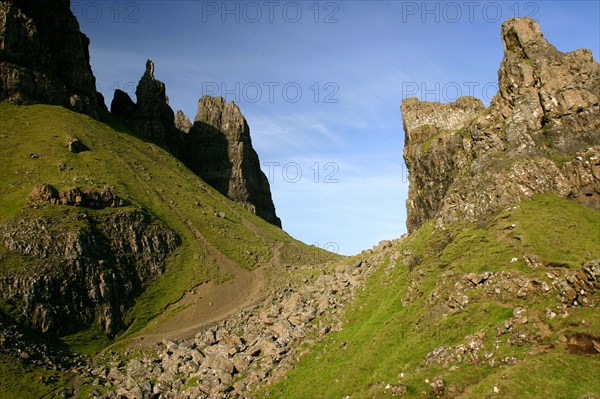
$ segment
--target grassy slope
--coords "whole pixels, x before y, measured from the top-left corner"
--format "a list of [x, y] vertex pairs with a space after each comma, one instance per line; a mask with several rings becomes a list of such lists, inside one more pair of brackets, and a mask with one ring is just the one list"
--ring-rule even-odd
[[[436, 287], [442, 287], [441, 298], [448, 297], [456, 279], [469, 272], [513, 270], [551, 283], [545, 275], [546, 270], [531, 270], [524, 265], [522, 254], [536, 254], [546, 263], [553, 262], [572, 269], [577, 268], [585, 261], [600, 258], [600, 214], [570, 201], [550, 195], [539, 195], [483, 225], [448, 226], [447, 231], [435, 230], [429, 223], [400, 244], [384, 262], [345, 314], [346, 324], [340, 332], [335, 333], [303, 357], [299, 365], [284, 379], [262, 394], [275, 398], [357, 398], [392, 397], [388, 385], [405, 384], [409, 391], [401, 397], [428, 397], [432, 389], [424, 380], [441, 375], [447, 387], [453, 385], [467, 397], [478, 398], [490, 396], [495, 386], [501, 391], [498, 397], [519, 398], [600, 396], [600, 356], [568, 355], [564, 345], [553, 345], [562, 333], [578, 330], [598, 335], [600, 331], [600, 315], [596, 308], [574, 307], [567, 318], [557, 317], [550, 321], [543, 316], [545, 307], [556, 308], [555, 294], [529, 299], [484, 300], [473, 290], [468, 292], [470, 301], [466, 310], [443, 318], [426, 300]], [[424, 366], [424, 360], [429, 352], [436, 347], [463, 344], [466, 336], [481, 332], [487, 333], [483, 351], [491, 351], [498, 360], [511, 356], [524, 360], [511, 367], [502, 364], [491, 367], [486, 363], [470, 365], [459, 363], [456, 368], [444, 368], [440, 365]], [[534, 320], [546, 320], [548, 330], [544, 341], [551, 345], [537, 354], [523, 355], [533, 349], [530, 344], [515, 346], [506, 344], [506, 335], [496, 338], [496, 329], [513, 316], [513, 309], [518, 306], [527, 307], [530, 322], [519, 328], [535, 332]], [[421, 272], [424, 277], [413, 285], [412, 301], [404, 307], [401, 300]], [[406, 254], [422, 261], [414, 263], [412, 272], [401, 261]], [[500, 342], [498, 349], [493, 349], [495, 339]]]
[[[283, 244], [283, 262], [312, 262], [316, 256], [323, 256], [327, 253], [301, 243], [274, 226], [267, 223], [221, 195], [188, 170], [185, 166], [157, 146], [133, 136], [116, 122], [111, 124], [115, 129], [81, 114], [74, 113], [60, 107], [41, 105], [16, 107], [0, 101], [0, 223], [19, 216], [33, 187], [40, 183], [48, 183], [60, 190], [77, 186], [83, 188], [100, 188], [106, 185], [114, 187], [120, 196], [130, 201], [132, 207], [143, 208], [164, 222], [182, 238], [182, 246], [169, 260], [166, 273], [150, 285], [127, 314], [127, 321], [130, 327], [125, 336], [140, 330], [169, 304], [178, 301], [184, 292], [206, 281], [219, 278], [218, 271], [219, 256], [225, 256], [247, 269], [269, 264], [276, 246]], [[109, 342], [96, 327], [92, 326], [85, 331], [63, 339], [71, 348], [91, 354]], [[56, 228], [69, 228], [65, 218], [60, 217], [63, 212], [103, 212], [58, 206], [47, 206], [35, 211], [27, 210], [28, 214], [49, 213], [58, 224]], [[22, 267], [27, 258], [10, 255], [3, 249], [0, 253], [0, 273], [8, 268]], [[77, 154], [69, 153], [64, 144], [65, 135], [77, 137], [91, 150]], [[216, 248], [221, 255], [216, 256], [207, 250], [207, 245]], [[205, 241], [196, 237], [190, 225], [204, 237]], [[216, 212], [225, 212], [225, 218], [216, 217]], [[63, 171], [59, 171], [59, 164], [66, 166]], [[29, 154], [38, 154], [37, 159]]]

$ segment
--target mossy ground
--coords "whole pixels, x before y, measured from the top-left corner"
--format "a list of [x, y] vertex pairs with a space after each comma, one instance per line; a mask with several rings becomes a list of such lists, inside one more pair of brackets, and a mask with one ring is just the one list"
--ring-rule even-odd
[[[440, 375], [448, 388], [452, 384], [463, 397], [476, 398], [491, 397], [496, 386], [497, 397], [514, 398], [535, 398], [600, 397], [600, 355], [577, 355], [567, 353], [566, 346], [557, 343], [560, 335], [576, 331], [599, 335], [600, 331], [600, 315], [597, 308], [579, 306], [570, 309], [568, 316], [549, 319], [544, 316], [545, 308], [556, 308], [556, 295], [491, 300], [473, 290], [467, 291], [469, 303], [465, 310], [449, 315], [437, 314], [429, 299], [435, 290], [443, 301], [451, 294], [455, 279], [470, 272], [509, 271], [544, 280], [546, 270], [530, 270], [523, 261], [523, 254], [536, 254], [545, 263], [575, 269], [587, 261], [600, 258], [600, 214], [571, 201], [551, 195], [536, 195], [533, 200], [521, 202], [505, 212], [479, 225], [463, 223], [439, 229], [427, 224], [398, 245], [384, 261], [345, 313], [344, 327], [315, 346], [284, 379], [258, 394], [272, 398], [366, 398], [393, 397], [389, 386], [404, 384], [409, 391], [401, 397], [430, 397], [433, 390], [425, 381]], [[458, 362], [449, 367], [425, 364], [426, 355], [437, 347], [463, 345], [466, 337], [477, 333], [485, 335], [483, 351], [489, 351], [498, 359], [516, 357], [516, 364], [480, 362], [469, 364]], [[496, 337], [497, 329], [513, 316], [515, 307], [526, 307], [530, 322], [518, 328], [532, 335], [539, 334], [540, 322], [547, 330], [537, 344], [508, 345], [506, 336]], [[411, 284], [413, 291], [410, 301], [403, 307], [403, 300]], [[401, 263], [406, 254], [410, 255], [410, 266]]]

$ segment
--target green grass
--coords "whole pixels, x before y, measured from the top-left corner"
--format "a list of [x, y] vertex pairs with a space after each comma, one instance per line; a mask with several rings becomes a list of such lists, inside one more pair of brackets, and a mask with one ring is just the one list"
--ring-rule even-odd
[[[180, 162], [155, 145], [132, 135], [117, 121], [110, 122], [114, 128], [81, 114], [74, 113], [60, 107], [41, 105], [18, 107], [0, 101], [0, 223], [24, 215], [21, 211], [27, 203], [27, 197], [35, 185], [48, 182], [59, 190], [75, 187], [88, 188], [114, 187], [119, 196], [129, 201], [132, 208], [142, 209], [160, 220], [181, 237], [181, 247], [168, 260], [165, 274], [154, 280], [138, 298], [126, 315], [127, 336], [137, 332], [167, 307], [181, 298], [186, 291], [209, 280], [219, 279], [218, 264], [221, 257], [227, 257], [243, 268], [252, 269], [269, 264], [276, 246], [280, 244], [294, 249], [294, 256], [283, 257], [285, 262], [304, 262], [314, 257], [315, 250], [295, 240], [280, 229], [269, 224], [223, 196], [192, 173]], [[71, 207], [49, 205], [25, 212], [30, 217], [49, 216], [56, 220], [55, 229], [77, 228], [68, 224], [77, 219], [69, 216], [78, 212], [92, 212]], [[71, 347], [86, 352], [95, 348], [96, 336], [103, 345], [104, 341], [96, 334], [95, 326], [82, 326], [82, 331], [64, 339]], [[0, 248], [0, 271], [21, 269], [26, 274], [32, 265], [25, 257], [10, 253], [4, 248]], [[90, 150], [76, 154], [69, 152], [63, 144], [66, 134], [80, 139]], [[214, 257], [208, 249], [209, 244], [220, 254]], [[225, 212], [226, 218], [215, 217], [218, 212]], [[109, 209], [95, 212], [113, 212]]]
[[[40, 398], [64, 386], [67, 380], [67, 375], [62, 372], [48, 370], [38, 367], [27, 366], [16, 360], [8, 356], [0, 354], [0, 398], [5, 399], [21, 399]], [[43, 384], [42, 380], [46, 381]]]
[[[583, 262], [600, 257], [598, 234], [600, 230], [600, 213], [586, 208], [575, 202], [549, 195], [537, 195], [531, 200], [522, 202], [505, 212], [478, 225], [461, 223], [435, 230], [433, 223], [428, 223], [395, 248], [394, 255], [383, 260], [363, 291], [359, 291], [353, 303], [345, 312], [343, 328], [315, 345], [283, 380], [258, 392], [258, 397], [283, 398], [369, 398], [392, 397], [387, 385], [405, 384], [409, 390], [403, 397], [426, 397], [431, 395], [431, 387], [423, 381], [440, 374], [447, 387], [453, 386], [468, 397], [484, 397], [493, 393], [493, 385], [498, 385], [502, 397], [557, 397], [583, 397], [587, 395], [600, 396], [599, 361], [597, 357], [568, 355], [563, 346], [552, 347], [559, 335], [577, 331], [598, 334], [600, 323], [597, 308], [576, 307], [569, 311], [569, 316], [548, 320], [543, 316], [545, 307], [556, 308], [555, 295], [525, 299], [507, 298], [491, 301], [479, 291], [468, 290], [469, 302], [466, 310], [455, 313], [442, 312], [439, 307], [448, 297], [455, 283], [468, 272], [507, 271], [548, 281], [543, 270], [530, 270], [521, 258], [525, 254], [535, 254], [544, 262], [562, 264], [577, 269]], [[507, 366], [500, 361], [493, 366], [485, 362], [467, 365], [459, 362], [445, 368], [440, 365], [425, 366], [424, 360], [429, 352], [440, 346], [452, 347], [464, 343], [466, 336], [485, 333], [483, 352], [493, 349], [495, 359], [514, 357], [521, 360], [514, 366]], [[551, 334], [540, 341], [552, 345], [536, 354], [528, 354], [532, 345], [516, 346], [507, 344], [507, 335], [497, 337], [496, 332], [511, 315], [516, 306], [526, 306], [531, 323], [513, 328], [533, 335], [540, 333], [534, 320], [545, 320]], [[434, 290], [439, 298], [429, 300]], [[408, 264], [404, 264], [398, 259], [409, 259]], [[569, 385], [578, 385], [570, 392]]]
[[71, 350], [84, 355], [94, 355], [107, 346], [111, 344], [113, 340], [107, 337], [97, 324], [94, 324], [86, 329], [70, 335], [60, 337], [60, 343], [71, 349]]
[[554, 195], [547, 194], [535, 196], [534, 200], [522, 202], [517, 209], [512, 212], [513, 218], [519, 221], [515, 229], [515, 234], [520, 236], [525, 245], [526, 249], [541, 256], [542, 260], [547, 263], [565, 264], [572, 267], [579, 267], [582, 262], [600, 258], [600, 215], [597, 211], [581, 206], [574, 202]]
[[499, 396], [509, 398], [593, 398], [598, 397], [600, 389], [600, 356], [584, 356], [570, 355], [563, 353], [549, 353], [540, 356], [530, 357], [512, 367], [508, 368], [497, 375], [490, 375], [475, 386], [465, 398], [481, 398], [491, 394], [495, 385], [499, 391]]

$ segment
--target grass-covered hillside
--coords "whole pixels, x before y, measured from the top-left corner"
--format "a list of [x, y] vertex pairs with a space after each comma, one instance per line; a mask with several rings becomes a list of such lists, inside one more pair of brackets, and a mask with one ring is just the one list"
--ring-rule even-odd
[[263, 395], [275, 398], [371, 398], [400, 397], [600, 398], [600, 296], [600, 263], [590, 261], [600, 259], [600, 213], [554, 195], [537, 195], [531, 200], [519, 203], [484, 223], [449, 225], [436, 229], [431, 222], [386, 250], [384, 260], [365, 288], [345, 311], [345, 324], [341, 331], [332, 334], [305, 355], [296, 368], [277, 384], [263, 391]]
[[[32, 207], [28, 205], [28, 196], [35, 186], [42, 183], [50, 184], [59, 191], [73, 188], [98, 189], [109, 186], [128, 203], [123, 212], [140, 211], [153, 217], [177, 234], [182, 242], [173, 255], [168, 258], [165, 272], [149, 284], [126, 312], [124, 335], [130, 335], [140, 330], [167, 307], [181, 299], [186, 292], [208, 281], [220, 282], [232, 279], [232, 264], [242, 270], [253, 270], [264, 266], [267, 276], [277, 248], [278, 261], [288, 263], [306, 263], [318, 260], [319, 250], [296, 241], [284, 232], [257, 217], [215, 191], [160, 147], [135, 137], [115, 120], [110, 126], [88, 117], [59, 107], [43, 105], [19, 107], [0, 102], [0, 223], [6, 223], [15, 218], [42, 217], [50, 221], [53, 230], [58, 232], [78, 228], [77, 223], [87, 216], [101, 221], [104, 214], [112, 212], [111, 208], [97, 210], [73, 206], [49, 205]], [[86, 332], [64, 339], [73, 348], [92, 352], [106, 344], [96, 325], [81, 327]], [[16, 269], [28, 269], [28, 257], [13, 253], [0, 244], [0, 276]], [[72, 154], [65, 145], [67, 135], [79, 139], [89, 150]], [[2, 302], [2, 310], [17, 320], [21, 317], [13, 304]]]

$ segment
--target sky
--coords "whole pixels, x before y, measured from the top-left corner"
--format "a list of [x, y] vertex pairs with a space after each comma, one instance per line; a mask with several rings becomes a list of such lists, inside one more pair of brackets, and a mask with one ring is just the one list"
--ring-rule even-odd
[[109, 107], [116, 87], [126, 91], [135, 99], [135, 89], [149, 58], [155, 62], [155, 77], [165, 83], [170, 104], [175, 111], [181, 109], [193, 122], [199, 98], [206, 94], [223, 97], [238, 104], [250, 127], [253, 144], [270, 183], [273, 199], [284, 229], [297, 239], [349, 256], [376, 245], [380, 240], [397, 238], [405, 232], [408, 174], [402, 156], [404, 137], [400, 108], [402, 99], [414, 96], [429, 101], [451, 102], [461, 95], [475, 95], [487, 105], [497, 90], [497, 72], [503, 52], [499, 29], [503, 20], [516, 16], [530, 16], [538, 21], [546, 38], [564, 53], [580, 48], [590, 48], [598, 61], [600, 49], [600, 6], [598, 1], [198, 1], [194, 0], [98, 1], [71, 0], [71, 7], [84, 33], [91, 39], [90, 51], [92, 70]]

